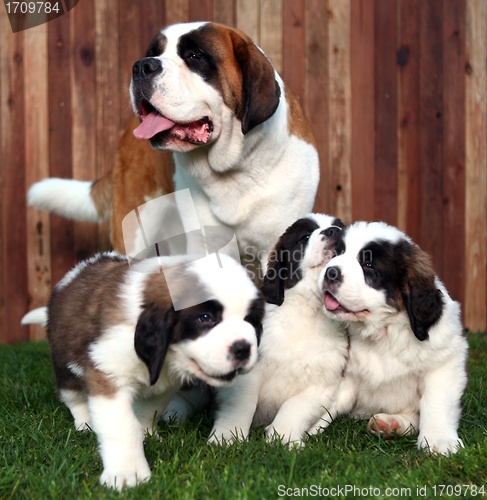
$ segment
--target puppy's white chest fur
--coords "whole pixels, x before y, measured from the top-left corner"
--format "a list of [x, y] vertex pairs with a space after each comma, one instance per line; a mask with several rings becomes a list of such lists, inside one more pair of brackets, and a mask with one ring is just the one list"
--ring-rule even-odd
[[[347, 356], [348, 342], [339, 323], [325, 320], [319, 308], [319, 303], [311, 305], [308, 297], [296, 294], [288, 299], [279, 307], [269, 305], [264, 323], [264, 334], [260, 347], [261, 361], [248, 376], [259, 376], [262, 383], [259, 400], [254, 418], [254, 425], [258, 426], [273, 419], [278, 410], [285, 401], [311, 386], [323, 386], [338, 385], [344, 369]], [[272, 377], [265, 376], [266, 373], [273, 373]]]

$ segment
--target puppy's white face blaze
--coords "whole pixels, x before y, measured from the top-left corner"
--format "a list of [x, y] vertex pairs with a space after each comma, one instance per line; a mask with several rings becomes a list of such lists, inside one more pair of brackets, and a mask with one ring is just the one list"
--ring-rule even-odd
[[336, 248], [337, 234], [343, 230], [343, 224], [339, 219], [323, 214], [309, 214], [294, 222], [283, 234], [270, 254], [264, 284], [263, 292], [267, 302], [279, 305], [284, 301], [285, 290], [294, 288], [301, 282], [300, 288], [305, 285], [314, 295], [316, 292], [315, 283], [318, 275], [323, 266], [336, 254]]
[[174, 365], [181, 374], [185, 371], [213, 386], [222, 386], [230, 384], [238, 374], [247, 372], [254, 366], [257, 360], [257, 340], [255, 330], [251, 324], [238, 318], [224, 318], [222, 322], [213, 327], [209, 332], [194, 340], [187, 340], [174, 344], [171, 348], [174, 354]]
[[[384, 312], [392, 311], [386, 303], [385, 293], [381, 290], [375, 290], [366, 285], [364, 278], [364, 272], [356, 257], [348, 254], [334, 257], [320, 273], [319, 283], [322, 284], [324, 303], [324, 309], [328, 316], [344, 320], [356, 321], [365, 319], [370, 316], [372, 311], [376, 312], [386, 306]], [[342, 283], [339, 288], [335, 288], [332, 284], [325, 284], [326, 281], [325, 276], [333, 279], [335, 273], [334, 269], [340, 269], [340, 276]]]
[[344, 253], [333, 258], [322, 271], [318, 280], [318, 285], [323, 292], [324, 306], [325, 313], [331, 317], [349, 321], [360, 321], [364, 320], [377, 321], [385, 320], [389, 316], [397, 314], [399, 306], [397, 301], [398, 291], [394, 289], [395, 282], [387, 276], [394, 267], [393, 255], [387, 255], [390, 245], [396, 245], [399, 241], [410, 242], [408, 238], [397, 229], [382, 223], [369, 223], [359, 222], [348, 227], [344, 235]]

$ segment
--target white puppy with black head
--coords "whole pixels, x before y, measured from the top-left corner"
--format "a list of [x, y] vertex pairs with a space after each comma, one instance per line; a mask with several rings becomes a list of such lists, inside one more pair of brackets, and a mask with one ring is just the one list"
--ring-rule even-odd
[[237, 438], [247, 438], [251, 425], [257, 426], [269, 424], [266, 431], [267, 440], [280, 439], [285, 443], [298, 444], [305, 440], [306, 434], [323, 412], [330, 408], [347, 360], [348, 341], [340, 322], [327, 318], [322, 312], [322, 298], [315, 284], [319, 274], [326, 263], [336, 252], [337, 235], [342, 231], [343, 225], [339, 219], [321, 214], [310, 214], [298, 220], [286, 230], [271, 253], [265, 278], [263, 292], [266, 299], [271, 305], [267, 306], [262, 341], [259, 348], [259, 360], [252, 371], [238, 378], [235, 385], [218, 391], [219, 408], [209, 442], [231, 442]]
[[[61, 399], [71, 411], [77, 429], [91, 428], [96, 433], [104, 469], [99, 482], [118, 489], [147, 480], [151, 473], [144, 454], [143, 441], [145, 432], [152, 432], [155, 415], [161, 415], [167, 403], [184, 381], [199, 379], [213, 386], [223, 386], [232, 382], [238, 373], [250, 370], [257, 360], [257, 344], [261, 333], [264, 301], [241, 265], [223, 254], [218, 263], [211, 264], [210, 257], [192, 261], [190, 257], [166, 257], [149, 259], [130, 266], [126, 257], [111, 253], [99, 255], [80, 264], [55, 287], [48, 309], [48, 336], [54, 368], [56, 384]], [[186, 307], [175, 309], [175, 303]]]
[[[462, 444], [457, 432], [461, 411], [461, 398], [467, 383], [466, 364], [468, 348], [460, 317], [460, 305], [452, 299], [432, 268], [429, 257], [401, 231], [384, 223], [356, 222], [343, 231], [343, 245], [339, 245], [342, 253], [332, 259], [321, 273], [318, 284], [323, 293], [325, 314], [331, 319], [338, 319], [346, 323], [350, 338], [350, 356], [331, 416], [348, 414], [356, 418], [369, 418], [369, 429], [386, 437], [419, 432], [418, 447], [447, 455], [455, 453]], [[324, 427], [331, 421], [328, 412], [316, 428]]]

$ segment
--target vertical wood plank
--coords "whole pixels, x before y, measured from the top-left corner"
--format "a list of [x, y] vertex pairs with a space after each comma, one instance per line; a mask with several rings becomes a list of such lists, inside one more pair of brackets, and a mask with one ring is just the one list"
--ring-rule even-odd
[[[72, 178], [72, 119], [70, 56], [71, 49], [70, 42], [69, 15], [65, 15], [48, 23], [48, 41], [49, 115], [49, 129], [50, 177]], [[56, 284], [75, 263], [74, 236], [74, 222], [53, 214], [51, 214], [51, 244], [52, 252], [51, 259], [53, 284]]]
[[[9, 146], [7, 141], [9, 137], [8, 131], [10, 114], [8, 110], [8, 71], [0, 71], [0, 152], [1, 158], [7, 158], [7, 150]], [[6, 297], [5, 276], [6, 258], [4, 245], [0, 243], [0, 342], [7, 342], [6, 310]], [[7, 68], [10, 45], [13, 43], [11, 30], [5, 9], [0, 9], [0, 67]], [[5, 210], [3, 195], [5, 176], [5, 167], [0, 168], [0, 192], [2, 195], [0, 199], [0, 241], [3, 242], [6, 236], [4, 230], [4, 226], [3, 222]]]
[[383, 220], [393, 225], [397, 224], [397, 135], [396, 131], [397, 117], [397, 82], [396, 59], [396, 3], [389, 0], [375, 0], [375, 45], [376, 49], [374, 69], [375, 77], [375, 212], [375, 218]]
[[[72, 146], [73, 178], [81, 180], [93, 180], [97, 179], [96, 158], [96, 118], [95, 97], [96, 93], [94, 19], [94, 5], [93, 0], [85, 0], [77, 6], [76, 11], [70, 15], [71, 49], [70, 61], [71, 65], [72, 125]], [[74, 226], [75, 250], [76, 260], [81, 260], [90, 256], [98, 250], [98, 229], [95, 224], [75, 221]]]
[[305, 21], [306, 31], [306, 41], [305, 54], [306, 58], [305, 77], [305, 93], [303, 107], [306, 115], [309, 120], [316, 138], [320, 161], [320, 179], [314, 209], [317, 212], [327, 213], [331, 212], [331, 206], [332, 192], [330, 186], [330, 170], [328, 162], [329, 154], [328, 142], [329, 132], [329, 118], [328, 99], [329, 91], [328, 68], [328, 12], [327, 3], [321, 0], [307, 0]]
[[292, 2], [284, 2], [283, 7], [283, 28], [285, 35], [283, 38], [283, 69], [282, 74], [284, 80], [297, 96], [303, 106], [304, 101], [305, 81], [305, 28], [304, 24], [305, 18], [305, 0], [296, 0]]
[[236, 8], [236, 27], [246, 33], [256, 44], [260, 44], [260, 0], [235, 0]]
[[[49, 167], [48, 84], [48, 52], [47, 23], [29, 30], [25, 33], [24, 68], [25, 106], [25, 151], [26, 181], [24, 192], [36, 181], [49, 176]], [[27, 212], [27, 233], [26, 237], [29, 302], [28, 310], [47, 305], [52, 289], [50, 235], [50, 218], [47, 212], [29, 208]], [[45, 337], [45, 329], [37, 325], [31, 325], [29, 329], [29, 340], [38, 340]]]
[[157, 33], [157, 32], [168, 24], [166, 17], [166, 4], [165, 0], [155, 2], [152, 0], [141, 0], [138, 2], [141, 13], [140, 16], [142, 22], [141, 37], [141, 45], [139, 48], [140, 53], [137, 58], [138, 59], [144, 55], [150, 42]]
[[212, 14], [212, 4], [211, 0], [189, 0], [189, 21], [193, 21], [197, 22], [200, 21], [207, 21], [211, 20]]
[[168, 0], [166, 3], [166, 20], [168, 25], [176, 23], [187, 22], [189, 19], [189, 0]]
[[398, 37], [397, 52], [398, 76], [398, 122], [397, 126], [398, 146], [398, 226], [415, 240], [419, 242], [420, 234], [419, 167], [419, 92], [419, 62], [420, 58], [419, 49], [419, 0], [399, 0], [398, 9]]
[[330, 1], [328, 5], [329, 14], [328, 61], [329, 87], [329, 165], [331, 177], [331, 202], [330, 209], [331, 213], [338, 216], [347, 224], [351, 221], [352, 214], [351, 205], [351, 74], [351, 58], [350, 49], [351, 19], [350, 12], [351, 0], [344, 0], [339, 2]]
[[3, 329], [0, 333], [2, 341], [11, 343], [25, 339], [26, 333], [20, 329], [20, 319], [27, 309], [27, 300], [28, 294], [27, 283], [25, 235], [26, 231], [25, 184], [25, 163], [24, 138], [25, 129], [24, 116], [24, 35], [23, 31], [10, 36], [10, 26], [4, 22], [9, 34], [6, 49], [3, 53], [4, 73], [2, 80], [2, 143], [3, 147], [1, 183], [2, 223], [2, 233], [1, 250], [3, 267], [1, 288], [5, 291], [3, 312], [4, 314]]
[[421, 231], [419, 244], [432, 256], [436, 271], [441, 276], [443, 272], [443, 251], [444, 247], [443, 232], [443, 165], [444, 157], [443, 153], [444, 113], [443, 70], [444, 66], [443, 55], [443, 19], [442, 4], [433, 0], [422, 0], [420, 4], [420, 136], [419, 158], [420, 174]]
[[352, 220], [373, 220], [375, 215], [375, 124], [374, 93], [375, 83], [373, 67], [374, 63], [374, 0], [360, 0], [351, 2], [351, 105], [352, 109], [351, 130], [351, 160], [352, 180], [351, 184], [352, 194]]
[[231, 26], [236, 26], [236, 14], [235, 3], [227, 0], [213, 0], [213, 20], [217, 22]]
[[449, 244], [444, 245], [442, 278], [453, 299], [463, 302], [464, 294], [464, 267], [458, 264], [464, 262], [465, 256], [465, 140], [465, 72], [466, 59], [465, 52], [465, 41], [466, 5], [464, 0], [444, 0], [443, 5], [443, 58], [445, 62], [444, 69], [444, 126], [443, 149], [444, 161], [443, 168], [444, 172], [443, 183], [443, 239], [445, 243], [455, 241], [455, 245]]
[[465, 245], [465, 290], [464, 313], [466, 326], [473, 331], [487, 330], [487, 167], [487, 98], [486, 94], [487, 84], [487, 3], [483, 0], [467, 0], [467, 54], [468, 62], [466, 66], [467, 73], [466, 90], [466, 207], [465, 228], [466, 232]]
[[279, 74], [282, 74], [283, 64], [283, 9], [282, 0], [262, 0], [261, 5], [261, 12], [260, 31], [261, 35], [260, 40], [260, 46], [268, 57]]
[[[121, 86], [120, 99], [120, 116], [122, 129], [124, 129], [126, 124], [133, 114], [130, 104], [129, 95], [129, 87], [132, 74], [132, 67], [134, 63], [144, 55], [146, 48], [143, 40], [143, 33], [142, 6], [131, 0], [119, 0], [120, 10], [120, 42], [119, 46], [120, 62], [120, 82]], [[150, 35], [150, 40], [162, 26], [158, 26]]]
[[[97, 140], [96, 162], [97, 166], [97, 179], [109, 171], [113, 164], [121, 127], [120, 110], [120, 94], [122, 85], [120, 81], [119, 30], [119, 3], [108, 0], [100, 0], [95, 3], [95, 57], [96, 79], [96, 125], [97, 137], [103, 140]], [[107, 223], [99, 224], [99, 239], [100, 247], [104, 249], [110, 248]]]

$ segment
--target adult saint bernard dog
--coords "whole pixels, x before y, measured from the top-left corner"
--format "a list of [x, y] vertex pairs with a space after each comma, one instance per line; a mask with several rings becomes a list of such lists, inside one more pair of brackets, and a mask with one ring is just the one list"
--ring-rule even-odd
[[328, 318], [344, 322], [350, 335], [350, 347], [349, 358], [343, 379], [338, 390], [335, 407], [323, 415], [315, 428], [326, 427], [332, 417], [343, 413], [358, 418], [369, 418], [368, 429], [385, 437], [409, 434], [419, 434], [417, 443], [419, 448], [446, 455], [454, 453], [463, 445], [457, 433], [461, 412], [461, 400], [467, 381], [466, 365], [468, 348], [461, 321], [459, 304], [453, 301], [432, 268], [429, 257], [400, 230], [380, 222], [357, 222], [346, 228], [343, 235], [342, 253], [329, 261], [320, 276], [318, 285], [323, 294], [324, 311]]
[[[225, 225], [235, 232], [241, 252], [255, 256], [265, 264], [268, 253], [287, 226], [312, 209], [319, 179], [319, 163], [315, 140], [310, 127], [296, 98], [283, 82], [261, 49], [239, 30], [212, 22], [200, 22], [172, 25], [160, 31], [149, 46], [145, 57], [134, 64], [130, 92], [131, 103], [140, 123], [134, 131], [136, 139], [124, 133], [114, 170], [94, 183], [52, 178], [34, 184], [29, 190], [28, 199], [30, 205], [53, 211], [70, 218], [95, 221], [111, 217], [111, 243], [117, 251], [125, 253], [121, 223], [125, 215], [150, 199], [175, 190], [190, 189], [202, 225]], [[174, 187], [167, 177], [174, 161]], [[147, 150], [148, 141], [159, 154]]]
[[[207, 258], [192, 261], [187, 257], [170, 257], [154, 258], [129, 265], [127, 257], [112, 253], [98, 255], [80, 264], [63, 278], [55, 288], [47, 310], [47, 329], [59, 398], [70, 408], [77, 429], [90, 428], [96, 433], [103, 466], [100, 482], [120, 490], [148, 479], [152, 475], [143, 451], [144, 432], [152, 433], [155, 415], [161, 415], [167, 403], [184, 382], [197, 379], [216, 387], [230, 384], [239, 373], [251, 369], [257, 360], [257, 345], [261, 334], [264, 301], [242, 266], [226, 255], [220, 255], [219, 265], [210, 265]], [[176, 303], [186, 306], [180, 309], [174, 308]]]
[[298, 445], [305, 440], [307, 433], [326, 409], [333, 406], [335, 394], [343, 375], [348, 357], [348, 339], [343, 324], [335, 319], [329, 319], [322, 311], [322, 296], [316, 285], [320, 271], [339, 249], [336, 248], [343, 225], [339, 219], [321, 214], [310, 214], [298, 220], [286, 230], [271, 253], [265, 278], [263, 292], [268, 303], [264, 320], [262, 341], [259, 348], [259, 359], [252, 371], [239, 377], [233, 386], [218, 390], [219, 407], [209, 442], [222, 443], [247, 438], [251, 426], [268, 425], [266, 432], [268, 442], [278, 438], [291, 446]]

